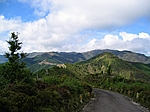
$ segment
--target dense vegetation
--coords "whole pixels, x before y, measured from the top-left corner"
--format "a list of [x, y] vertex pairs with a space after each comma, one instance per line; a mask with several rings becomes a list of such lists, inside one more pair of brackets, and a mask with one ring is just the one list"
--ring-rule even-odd
[[[83, 105], [88, 101], [91, 96], [90, 92], [92, 91], [92, 88], [85, 83], [80, 81], [79, 80], [69, 76], [69, 74], [50, 75], [46, 75], [46, 73], [41, 75], [43, 75], [43, 76], [42, 80], [38, 80], [34, 82], [34, 84], [23, 83], [18, 85], [17, 85], [13, 83], [6, 85], [5, 88], [0, 91], [0, 111], [21, 112], [33, 111], [42, 112], [40, 111], [57, 112], [76, 111]], [[53, 68], [53, 70], [58, 69], [60, 68]]]
[[57, 112], [76, 111], [89, 100], [91, 96], [92, 88], [85, 82], [80, 81], [79, 79], [75, 77], [75, 74], [73, 74], [68, 70], [64, 68], [56, 67], [49, 69], [45, 71], [44, 69], [36, 73], [36, 72], [32, 73], [26, 68], [26, 64], [21, 60], [27, 55], [24, 53], [19, 51], [21, 48], [22, 43], [20, 41], [19, 43], [18, 34], [12, 33], [10, 40], [8, 41], [9, 47], [10, 52], [5, 53], [6, 58], [8, 58], [8, 62], [0, 65], [0, 111], [11, 112], [34, 112], [34, 111], [38, 112], [44, 111], [53, 112]]

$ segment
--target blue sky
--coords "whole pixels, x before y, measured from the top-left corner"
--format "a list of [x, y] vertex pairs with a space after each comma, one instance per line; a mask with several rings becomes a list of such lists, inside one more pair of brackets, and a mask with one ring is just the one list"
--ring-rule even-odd
[[24, 3], [20, 2], [17, 0], [2, 0], [4, 1], [0, 3], [0, 14], [5, 16], [5, 18], [9, 19], [19, 17], [21, 18], [23, 22], [32, 21], [39, 19], [37, 18], [39, 17], [33, 14], [34, 12], [34, 8], [31, 7], [28, 3]]
[[107, 49], [124, 50], [128, 50], [149, 55], [150, 55], [150, 12], [149, 14], [150, 6], [150, 0], [132, 0], [128, 1], [120, 0], [88, 0], [84, 1], [78, 0], [19, 0], [0, 0], [0, 54], [4, 54], [4, 52], [8, 50], [6, 40], [8, 40], [11, 32], [19, 32], [19, 39], [23, 42], [23, 46], [22, 50], [26, 52], [47, 52], [51, 51], [68, 52], [72, 51], [81, 52], [85, 52], [90, 50], [99, 49]]

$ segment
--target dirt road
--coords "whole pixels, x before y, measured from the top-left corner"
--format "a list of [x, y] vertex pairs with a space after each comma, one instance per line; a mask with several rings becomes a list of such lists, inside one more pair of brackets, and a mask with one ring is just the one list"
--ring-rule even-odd
[[145, 111], [140, 108], [137, 107], [139, 106], [134, 105], [132, 102], [127, 99], [122, 95], [112, 92], [104, 90], [97, 89], [93, 89], [94, 93], [95, 91], [96, 97], [92, 100], [83, 108], [83, 112], [147, 112]]

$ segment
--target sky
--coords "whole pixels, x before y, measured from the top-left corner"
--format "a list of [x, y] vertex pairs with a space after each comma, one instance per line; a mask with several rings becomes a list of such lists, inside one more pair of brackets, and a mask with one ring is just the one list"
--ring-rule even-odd
[[127, 50], [135, 52], [144, 54], [150, 57], [150, 0], [88, 0], [0, 0], [0, 54], [4, 54], [8, 49], [8, 45], [6, 40], [9, 40], [12, 32], [19, 32], [19, 41], [23, 42], [21, 50], [28, 53], [35, 52], [49, 52], [53, 51], [62, 52], [84, 52], [97, 49], [102, 49], [123, 50]]

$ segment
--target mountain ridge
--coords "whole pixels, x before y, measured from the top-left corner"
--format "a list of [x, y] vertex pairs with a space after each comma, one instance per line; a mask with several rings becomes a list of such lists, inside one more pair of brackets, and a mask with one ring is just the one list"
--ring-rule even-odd
[[[28, 67], [34, 70], [36, 69], [38, 70], [42, 68], [43, 68], [43, 66], [49, 67], [47, 66], [53, 66], [58, 64], [67, 63], [75, 63], [87, 60], [95, 56], [104, 52], [109, 52], [113, 54], [119, 58], [126, 61], [131, 62], [138, 62], [146, 64], [150, 64], [150, 57], [146, 56], [143, 54], [137, 53], [130, 51], [122, 51], [106, 49], [100, 50], [101, 49], [97, 49], [95, 50], [89, 51], [81, 53], [75, 52], [37, 52], [29, 53], [28, 56], [22, 61], [26, 62], [27, 66]], [[0, 63], [4, 63], [8, 60], [1, 55], [0, 58]], [[46, 63], [51, 63], [51, 65], [43, 65], [45, 64], [41, 62], [44, 61]], [[40, 66], [39, 63], [42, 63]]]
[[105, 52], [109, 52], [115, 55], [121, 59], [126, 60], [124, 61], [135, 62], [139, 62], [147, 64], [150, 63], [150, 57], [147, 56], [143, 54], [130, 51], [124, 50], [125, 51], [114, 50], [106, 49], [102, 50], [96, 49], [98, 50], [94, 50], [87, 52], [86, 52], [83, 54], [88, 56], [86, 56], [88, 59], [92, 57], [89, 56], [94, 56], [101, 53]]
[[[27, 57], [25, 58], [30, 58], [32, 59], [36, 57], [44, 56], [44, 58], [53, 58], [59, 60], [61, 62], [67, 62], [72, 63], [80, 61], [83, 61], [91, 58], [95, 56], [104, 52], [109, 52], [126, 61], [133, 62], [139, 62], [143, 63], [148, 64], [150, 63], [150, 57], [143, 54], [130, 51], [124, 50], [125, 51], [114, 50], [106, 49], [100, 50], [102, 49], [95, 49], [97, 50], [93, 50], [85, 52], [79, 53], [81, 52], [37, 52], [29, 53]], [[6, 62], [8, 60], [3, 56], [5, 55], [0, 55], [0, 63]], [[66, 58], [68, 59], [65, 59]]]
[[[64, 63], [66, 62], [68, 63], [72, 63], [86, 60], [91, 58], [95, 56], [104, 52], [109, 52], [115, 55], [121, 59], [126, 60], [124, 61], [135, 62], [139, 62], [143, 63], [148, 64], [150, 63], [150, 57], [147, 56], [143, 54], [130, 51], [125, 50], [123, 51], [115, 50], [105, 49], [103, 50], [98, 49], [94, 50], [80, 53], [78, 52], [47, 52], [40, 54], [41, 55], [46, 54], [50, 56], [52, 58], [59, 60]], [[39, 56], [39, 55], [35, 55], [38, 56]], [[29, 55], [30, 57], [30, 54]]]

